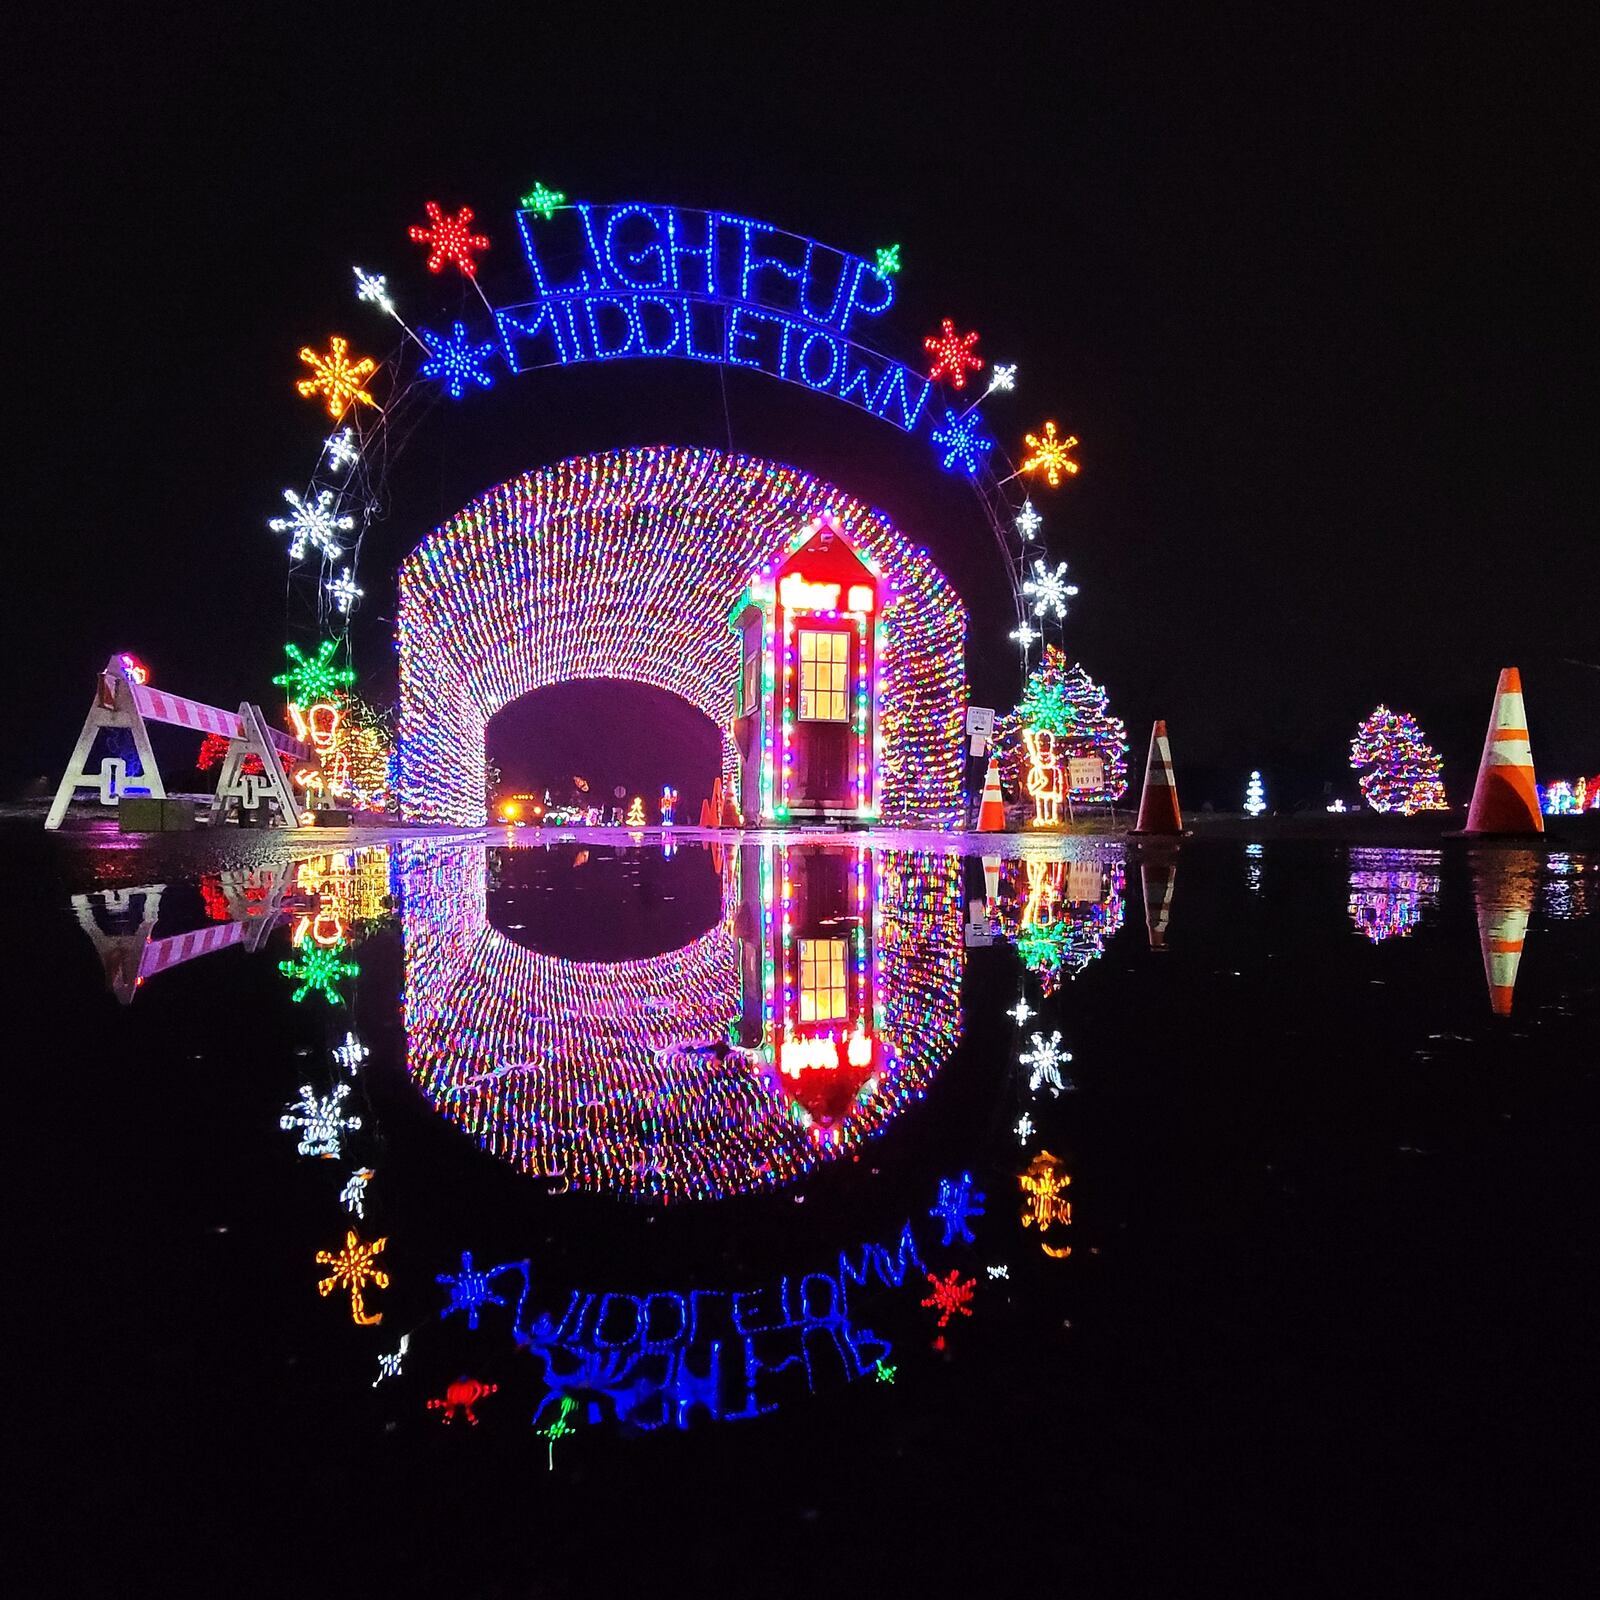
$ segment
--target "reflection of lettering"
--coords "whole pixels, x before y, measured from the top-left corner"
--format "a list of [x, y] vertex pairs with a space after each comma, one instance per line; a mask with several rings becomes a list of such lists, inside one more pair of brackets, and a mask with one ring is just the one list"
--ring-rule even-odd
[[[850, 1291], [920, 1284], [926, 1273], [908, 1223], [893, 1246], [865, 1243], [854, 1256], [841, 1251], [835, 1271], [792, 1275], [745, 1291], [663, 1291], [646, 1294], [569, 1292], [564, 1301], [542, 1310], [530, 1306], [528, 1263], [492, 1268], [480, 1275], [485, 1281], [516, 1272], [525, 1287], [509, 1312], [512, 1336], [542, 1362], [546, 1390], [533, 1421], [561, 1414], [566, 1400], [584, 1409], [591, 1423], [610, 1415], [618, 1423], [649, 1430], [686, 1426], [698, 1412], [718, 1421], [751, 1418], [829, 1385], [873, 1375], [891, 1351], [890, 1342], [854, 1319]], [[477, 1302], [487, 1313], [494, 1302], [486, 1296]]]

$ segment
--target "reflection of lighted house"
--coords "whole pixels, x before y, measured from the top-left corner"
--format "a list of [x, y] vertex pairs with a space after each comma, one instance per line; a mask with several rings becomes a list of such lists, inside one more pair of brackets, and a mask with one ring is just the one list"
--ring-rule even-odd
[[741, 812], [746, 817], [767, 820], [878, 815], [880, 600], [880, 577], [846, 543], [832, 517], [809, 523], [785, 558], [758, 574], [733, 608], [729, 623], [740, 638], [740, 669], [733, 732], [742, 760]]
[[742, 880], [745, 908], [737, 927], [745, 946], [742, 1030], [747, 1038], [765, 1040], [763, 1056], [776, 1067], [775, 1083], [815, 1139], [840, 1139], [844, 1120], [860, 1098], [877, 1088], [881, 1029], [876, 963], [874, 869], [869, 851], [837, 846], [788, 847], [775, 852], [748, 845], [743, 851]]

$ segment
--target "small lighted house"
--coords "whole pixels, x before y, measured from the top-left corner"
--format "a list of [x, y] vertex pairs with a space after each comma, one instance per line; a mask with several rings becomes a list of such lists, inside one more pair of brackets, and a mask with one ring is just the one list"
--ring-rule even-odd
[[744, 846], [741, 856], [743, 902], [736, 927], [741, 942], [743, 991], [739, 1035], [748, 1046], [760, 1041], [767, 1074], [788, 1103], [791, 1114], [817, 1142], [839, 1142], [861, 1098], [874, 1092], [885, 1065], [886, 1051], [881, 1039], [875, 928], [876, 888], [870, 851], [846, 845]]
[[732, 732], [742, 760], [741, 811], [746, 818], [772, 822], [876, 817], [879, 812], [880, 601], [884, 596], [881, 576], [848, 546], [834, 518], [823, 516], [810, 523], [798, 534], [785, 555], [756, 576], [730, 612], [730, 624], [742, 643]]

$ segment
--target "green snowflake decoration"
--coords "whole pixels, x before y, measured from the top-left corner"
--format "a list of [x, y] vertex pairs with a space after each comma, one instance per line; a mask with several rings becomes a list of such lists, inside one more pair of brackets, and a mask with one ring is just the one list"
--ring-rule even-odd
[[880, 1357], [875, 1364], [874, 1375], [876, 1382], [893, 1384], [896, 1378], [897, 1366], [886, 1364]]
[[519, 204], [522, 209], [536, 212], [548, 221], [551, 217], [555, 209], [566, 201], [567, 197], [564, 193], [547, 187], [541, 182], [536, 182], [532, 190], [520, 198]]
[[880, 276], [886, 277], [899, 274], [901, 267], [900, 252], [902, 247], [897, 243], [876, 250], [876, 270]]
[[1069, 927], [1061, 922], [1027, 924], [1018, 931], [1017, 950], [1027, 969], [1036, 974], [1053, 973], [1063, 962], [1067, 954], [1069, 939]]
[[295, 643], [284, 645], [292, 665], [283, 673], [273, 678], [273, 683], [286, 689], [290, 704], [304, 707], [318, 701], [337, 698], [341, 689], [354, 683], [356, 675], [352, 669], [332, 666], [332, 660], [338, 648], [338, 640], [323, 640], [314, 657], [306, 657]]
[[547, 1438], [548, 1444], [547, 1454], [549, 1470], [553, 1471], [553, 1455], [554, 1443], [558, 1440], [575, 1434], [577, 1430], [568, 1420], [571, 1415], [577, 1408], [576, 1402], [564, 1396], [560, 1401], [557, 1415], [552, 1422], [543, 1428], [535, 1429], [536, 1435]]
[[330, 1005], [344, 1004], [344, 997], [337, 992], [336, 985], [343, 979], [356, 976], [361, 971], [358, 964], [340, 959], [345, 944], [340, 941], [330, 947], [308, 946], [300, 951], [298, 960], [279, 962], [279, 970], [282, 975], [297, 980], [299, 984], [290, 997], [294, 1003], [302, 1002], [311, 992], [319, 992]]

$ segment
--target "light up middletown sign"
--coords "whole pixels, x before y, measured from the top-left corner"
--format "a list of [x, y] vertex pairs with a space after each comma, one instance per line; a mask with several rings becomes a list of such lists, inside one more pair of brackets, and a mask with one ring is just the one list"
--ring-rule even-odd
[[[519, 232], [535, 296], [527, 302], [494, 308], [500, 355], [511, 372], [610, 360], [669, 358], [753, 369], [856, 406], [910, 434], [928, 431], [947, 469], [975, 473], [993, 446], [974, 404], [958, 412], [932, 401], [933, 381], [861, 342], [858, 333], [881, 318], [894, 303], [894, 278], [860, 257], [753, 220], [720, 212], [628, 203], [613, 205], [579, 205], [518, 213]], [[459, 324], [454, 341], [429, 343], [436, 375], [448, 380], [458, 360], [474, 365], [473, 381], [484, 387], [493, 345], [473, 344]]]

